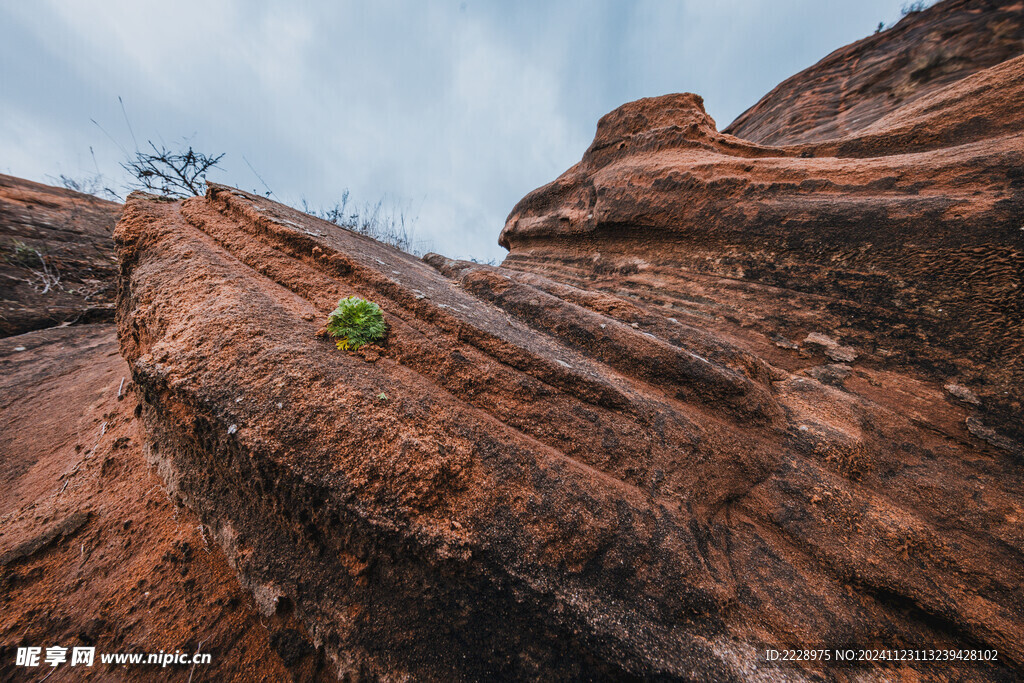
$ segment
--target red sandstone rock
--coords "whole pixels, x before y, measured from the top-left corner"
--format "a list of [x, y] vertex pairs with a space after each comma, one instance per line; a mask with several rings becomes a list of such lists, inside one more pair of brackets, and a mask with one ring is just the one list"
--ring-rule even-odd
[[[35, 680], [49, 673], [15, 666], [14, 647], [96, 647], [97, 653], [200, 651], [212, 654], [211, 666], [169, 668], [101, 665], [98, 654], [89, 680], [150, 682], [156, 674], [171, 680], [216, 681], [232, 680], [265, 681], [309, 680], [317, 675], [318, 659], [295, 638], [303, 629], [291, 616], [261, 614], [210, 536], [204, 533], [196, 516], [168, 496], [161, 481], [146, 463], [129, 370], [119, 355], [113, 326], [104, 323], [40, 330], [0, 340], [0, 558], [0, 641], [4, 645], [0, 680]], [[66, 680], [82, 680], [69, 669]]]
[[[4, 649], [0, 678], [19, 681], [28, 671], [15, 665], [13, 648], [20, 646], [95, 646], [98, 652], [204, 651], [214, 658], [210, 668], [163, 670], [184, 680], [305, 680], [332, 676], [314, 652], [302, 627], [290, 614], [260, 613], [217, 546], [204, 533], [195, 516], [169, 497], [143, 456], [129, 373], [118, 352], [113, 324], [69, 324], [112, 319], [117, 268], [111, 231], [123, 207], [94, 197], [0, 175], [0, 280], [2, 299], [0, 338], [0, 634]], [[105, 680], [151, 680], [154, 667], [101, 666], [98, 659], [91, 671]], [[48, 290], [41, 275], [53, 276]]]
[[[996, 648], [1000, 663], [952, 669], [975, 681], [1020, 669], [1022, 640], [1021, 475], [1018, 460], [964, 430], [969, 408], [948, 401], [940, 384], [856, 362], [842, 391], [758, 357], [742, 337], [673, 317], [632, 291], [625, 298], [527, 273], [428, 256], [427, 263], [244, 191], [212, 185], [207, 196], [172, 204], [133, 194], [116, 233], [123, 270], [118, 332], [139, 392], [153, 461], [169, 485], [210, 527], [248, 587], [287, 602], [341, 672], [357, 676], [422, 678], [652, 676], [723, 680], [761, 675], [801, 679], [826, 670], [820, 664], [782, 665], [764, 661], [764, 648], [862, 646]], [[390, 330], [374, 362], [339, 351], [316, 331], [340, 297], [354, 294], [380, 303]], [[914, 662], [915, 675], [943, 679], [950, 669]], [[679, 109], [700, 117], [685, 97]]]
[[[1019, 0], [947, 0], [923, 11], [910, 13], [895, 26], [837, 50], [812, 67], [784, 81], [726, 128], [727, 133], [764, 144], [781, 145], [818, 141], [860, 133], [886, 115], [953, 82], [1024, 53], [1024, 14]], [[984, 112], [972, 120], [960, 120], [961, 125], [986, 125]]]
[[121, 210], [121, 205], [88, 195], [0, 175], [0, 337], [71, 322], [95, 322], [112, 319], [116, 271], [111, 235]]
[[529, 194], [512, 211], [500, 240], [511, 252], [503, 266], [550, 276], [583, 287], [629, 295], [683, 321], [747, 339], [747, 349], [789, 369], [801, 368], [803, 357], [778, 353], [778, 345], [825, 333], [837, 342], [829, 358], [846, 362], [857, 357], [879, 369], [909, 369], [931, 379], [962, 384], [982, 397], [986, 424], [1024, 443], [1021, 379], [1024, 375], [1024, 174], [1024, 124], [1016, 112], [1024, 98], [1024, 57], [1018, 57], [959, 80], [885, 116], [856, 136], [790, 147], [764, 147], [717, 132], [697, 95], [674, 95], [631, 102], [602, 119], [584, 159], [552, 183]]
[[[122, 362], [110, 355], [111, 331], [87, 326], [37, 332], [0, 342], [3, 436], [14, 450], [0, 465], [6, 483], [0, 533], [1, 633], [35, 638], [90, 638], [120, 650], [137, 630], [163, 634], [174, 648], [206, 637], [224, 657], [209, 678], [496, 679], [500, 678], [744, 680], [1013, 680], [1024, 672], [1021, 369], [1022, 176], [1020, 4], [952, 1], [904, 20], [898, 27], [844, 49], [772, 92], [723, 134], [691, 94], [639, 100], [605, 116], [582, 162], [516, 206], [501, 237], [511, 256], [498, 268], [428, 256], [422, 261], [254, 195], [214, 185], [205, 197], [174, 202], [133, 194], [117, 230], [121, 274], [117, 333], [131, 376], [127, 398], [113, 397]], [[998, 649], [999, 661], [980, 664], [878, 661], [851, 666], [766, 661], [765, 649], [809, 648]], [[353, 293], [381, 304], [390, 332], [380, 346], [346, 354], [317, 333], [338, 299]], [[103, 421], [109, 425], [83, 457], [73, 446]], [[60, 408], [35, 425], [42, 396]], [[145, 615], [131, 589], [152, 590]]]

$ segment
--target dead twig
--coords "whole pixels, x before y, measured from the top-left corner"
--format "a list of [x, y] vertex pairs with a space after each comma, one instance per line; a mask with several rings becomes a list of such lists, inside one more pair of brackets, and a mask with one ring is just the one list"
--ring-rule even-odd
[[196, 651], [193, 655], [193, 661], [189, 676], [188, 683], [191, 683], [194, 672], [196, 662], [194, 657], [199, 654], [203, 645], [206, 640], [200, 641]]
[[149, 144], [153, 153], [136, 151], [135, 157], [121, 166], [138, 180], [141, 188], [158, 193], [164, 196], [180, 198], [203, 195], [204, 190], [205, 176], [207, 171], [217, 166], [224, 154], [213, 156], [196, 152], [190, 145], [185, 152], [175, 152], [162, 146], [158, 149], [150, 140]]
[[29, 270], [40, 282], [40, 294], [46, 294], [57, 288], [61, 288], [61, 276], [59, 271], [56, 267], [49, 264], [43, 254], [37, 248], [33, 250], [38, 259], [40, 269], [29, 268]]

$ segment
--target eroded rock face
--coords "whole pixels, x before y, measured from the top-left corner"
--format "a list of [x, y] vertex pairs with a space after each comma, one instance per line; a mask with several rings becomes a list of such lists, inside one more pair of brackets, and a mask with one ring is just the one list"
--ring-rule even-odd
[[777, 350], [812, 333], [825, 333], [878, 368], [906, 370], [970, 387], [982, 396], [989, 424], [1019, 442], [1024, 441], [1021, 382], [1024, 372], [1024, 121], [1015, 111], [1024, 100], [1024, 57], [1017, 57], [962, 79], [889, 114], [856, 136], [786, 147], [765, 147], [718, 132], [695, 95], [672, 95], [629, 103], [601, 120], [595, 140], [581, 161], [552, 183], [532, 192], [512, 210], [500, 240], [511, 251], [503, 266], [545, 275], [577, 286], [629, 295], [681, 320], [747, 339], [748, 349], [791, 370], [803, 366], [801, 357]]
[[[19, 681], [46, 676], [16, 664], [16, 647], [95, 647], [98, 653], [179, 651], [210, 653], [213, 662], [205, 667], [171, 666], [157, 676], [179, 681], [301, 681], [337, 679], [312, 654], [301, 656], [294, 643], [301, 629], [292, 616], [259, 613], [249, 592], [243, 589], [225, 558], [193, 514], [170, 497], [142, 454], [143, 439], [127, 366], [120, 356], [113, 324], [90, 324], [44, 329], [0, 340], [0, 680]], [[98, 654], [88, 674], [65, 673], [69, 680], [153, 681], [155, 667], [103, 664]]]
[[[116, 232], [121, 269], [117, 332], [137, 390], [149, 461], [206, 525], [263, 611], [296, 619], [342, 675], [366, 679], [642, 678], [791, 680], [898, 676], [923, 680], [1011, 680], [1024, 672], [1024, 484], [1021, 425], [1024, 132], [1017, 109], [1024, 98], [1024, 57], [1013, 57], [1024, 4], [947, 2], [808, 70], [812, 105], [789, 118], [778, 115], [796, 86], [786, 84], [732, 127], [747, 139], [719, 132], [696, 94], [673, 95], [630, 103], [603, 118], [583, 161], [519, 202], [500, 237], [511, 253], [501, 268], [428, 256], [422, 261], [260, 197], [213, 184], [205, 197], [176, 202], [133, 194]], [[875, 662], [851, 666], [766, 661], [766, 648], [997, 649], [998, 661], [985, 663]], [[338, 300], [352, 294], [380, 303], [390, 332], [381, 346], [344, 353], [318, 333]], [[922, 36], [940, 35], [958, 56], [923, 73], [910, 69]], [[862, 107], [835, 76], [874, 46], [882, 51], [860, 60]], [[909, 78], [901, 99], [884, 95]]]
[[70, 322], [86, 323], [112, 320], [117, 268], [113, 253], [112, 230], [121, 212], [121, 205], [84, 194], [0, 174], [0, 338]]
[[884, 116], [955, 81], [1024, 53], [1024, 14], [1019, 0], [945, 0], [923, 11], [910, 13], [892, 28], [876, 33], [834, 52], [814, 66], [784, 81], [727, 127], [725, 132], [763, 144], [780, 145], [820, 141], [862, 132]]
[[[950, 397], [939, 382], [854, 360], [818, 380], [797, 368], [828, 365], [824, 351], [845, 344], [757, 344], [754, 330], [681, 313], [669, 315], [652, 278], [646, 291], [623, 284], [625, 296], [569, 283], [584, 281], [554, 256], [525, 273], [524, 247], [595, 239], [604, 218], [587, 229], [585, 162], [568, 177], [523, 202], [506, 232], [516, 270], [427, 257], [425, 262], [254, 195], [214, 185], [205, 197], [175, 203], [132, 194], [116, 233], [122, 269], [118, 313], [119, 338], [139, 393], [150, 458], [173, 491], [198, 513], [261, 605], [295, 615], [342, 673], [363, 677], [442, 679], [661, 676], [702, 680], [809, 678], [824, 672], [823, 664], [767, 663], [767, 647], [998, 648], [999, 662], [967, 666], [905, 664], [925, 679], [1010, 677], [1023, 666], [1021, 461], [967, 431], [965, 423], [979, 408]], [[610, 144], [591, 147], [597, 169], [629, 162], [631, 145], [648, 145], [648, 154], [727, 156], [722, 150], [750, 150], [742, 164], [764, 159], [753, 145], [717, 134], [693, 95], [640, 102], [601, 123]], [[385, 343], [360, 355], [339, 351], [317, 332], [339, 298], [354, 294], [380, 303], [390, 330]], [[630, 243], [647, 260], [670, 231], [662, 228]], [[665, 128], [673, 141], [629, 133], [640, 122]], [[674, 208], [654, 195], [649, 215]], [[614, 277], [652, 276], [641, 266]], [[795, 154], [769, 163], [804, 163]], [[775, 300], [813, 298], [789, 291]], [[633, 168], [643, 179], [649, 158]], [[671, 255], [686, 254], [680, 239]]]

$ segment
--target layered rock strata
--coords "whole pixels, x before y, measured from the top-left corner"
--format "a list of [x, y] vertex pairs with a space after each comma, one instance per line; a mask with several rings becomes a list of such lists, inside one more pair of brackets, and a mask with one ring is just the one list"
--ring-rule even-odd
[[116, 264], [113, 253], [112, 230], [121, 212], [121, 205], [85, 194], [0, 175], [0, 337], [12, 335], [66, 323], [112, 321], [116, 288]]
[[805, 359], [776, 349], [795, 346], [809, 334], [825, 334], [856, 351], [864, 363], [967, 386], [984, 398], [980, 419], [1018, 444], [1024, 441], [1021, 382], [1024, 367], [1024, 129], [1015, 112], [1024, 98], [1024, 57], [1017, 57], [961, 80], [892, 113], [856, 136], [784, 147], [767, 147], [718, 132], [697, 95], [674, 95], [631, 102], [603, 118], [585, 158], [552, 183], [530, 193], [512, 210], [500, 240], [510, 251], [504, 267], [546, 275], [577, 286], [624, 295], [657, 307], [663, 314], [746, 339], [749, 349], [794, 371]]
[[[888, 114], [951, 83], [1024, 53], [1024, 14], [1019, 0], [946, 0], [924, 10], [910, 12], [895, 25], [837, 50], [815, 65], [784, 81], [726, 128], [727, 133], [763, 144], [780, 145], [820, 141], [862, 132]], [[986, 116], [979, 111], [979, 123]]]
[[[516, 205], [499, 239], [511, 252], [502, 267], [408, 255], [257, 196], [213, 184], [206, 196], [173, 203], [140, 193], [130, 197], [116, 235], [121, 266], [117, 329], [138, 399], [148, 459], [207, 527], [264, 613], [301, 623], [317, 651], [340, 675], [363, 679], [668, 678], [691, 680], [1013, 680], [1024, 672], [1024, 538], [1022, 380], [1024, 376], [1024, 173], [1022, 3], [948, 0], [827, 58], [783, 84], [721, 134], [697, 95], [673, 95], [630, 103], [604, 117], [581, 162]], [[763, 655], [770, 648], [997, 650], [989, 662], [772, 662]], [[353, 294], [380, 303], [390, 331], [382, 344], [346, 354], [320, 333], [337, 300]]]
[[[130, 197], [115, 236], [122, 268], [117, 320], [121, 347], [138, 390], [149, 456], [173, 493], [194, 509], [265, 610], [296, 616], [342, 674], [371, 678], [475, 679], [499, 675], [542, 678], [666, 677], [700, 680], [810, 678], [827, 671], [821, 663], [771, 663], [762, 656], [766, 647], [973, 647], [998, 649], [999, 661], [956, 668], [968, 680], [1012, 675], [1022, 667], [1022, 485], [1019, 459], [963, 428], [976, 409], [929, 379], [844, 361], [854, 349], [823, 333], [797, 345], [804, 361], [836, 356], [826, 382], [759, 353], [739, 324], [734, 335], [696, 315], [667, 315], [665, 302], [576, 286], [556, 258], [547, 276], [429, 256], [425, 262], [262, 198], [214, 184], [205, 197], [172, 203], [139, 193]], [[622, 159], [642, 121], [667, 120], [682, 148], [649, 141], [672, 154], [711, 154], [722, 148], [752, 150], [748, 163], [760, 160], [756, 146], [713, 133], [693, 97], [624, 109], [602, 122], [607, 159]], [[352, 354], [317, 334], [338, 299], [353, 294], [380, 303], [390, 330], [384, 344]], [[556, 193], [550, 188], [525, 201], [538, 218], [528, 233], [523, 205], [505, 233], [518, 269], [525, 244], [559, 243], [562, 221], [543, 222]], [[574, 182], [561, 182], [570, 232], [590, 240]], [[943, 679], [951, 668], [919, 662], [901, 665], [925, 678]]]
[[[141, 431], [128, 369], [120, 355], [112, 324], [84, 324], [29, 332], [0, 340], [0, 656], [0, 680], [52, 680], [152, 681], [154, 677], [178, 681], [284, 681], [336, 680], [293, 617], [261, 613], [195, 515], [171, 498], [141, 452], [146, 437]], [[93, 666], [29, 668], [16, 664], [17, 647], [97, 648]], [[155, 653], [159, 651], [210, 654], [209, 665], [119, 665], [100, 661], [103, 653]]]

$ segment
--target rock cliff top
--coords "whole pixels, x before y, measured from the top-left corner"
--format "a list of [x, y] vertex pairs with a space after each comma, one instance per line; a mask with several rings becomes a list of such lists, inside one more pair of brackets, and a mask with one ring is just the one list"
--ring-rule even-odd
[[946, 0], [926, 9], [908, 14], [898, 24], [833, 52], [815, 65], [784, 81], [727, 127], [725, 132], [766, 145], [786, 145], [842, 137], [863, 131], [884, 116], [955, 81], [1024, 53], [1024, 18], [1019, 0]]

